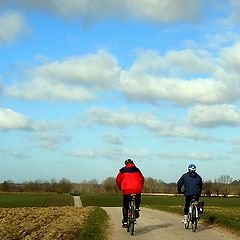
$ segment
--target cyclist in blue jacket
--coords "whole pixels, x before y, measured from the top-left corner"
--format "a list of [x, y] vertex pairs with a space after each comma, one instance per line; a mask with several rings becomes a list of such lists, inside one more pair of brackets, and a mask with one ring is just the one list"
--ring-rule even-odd
[[[184, 217], [183, 221], [181, 222], [186, 223], [189, 209], [191, 200], [191, 199], [194, 195], [197, 202], [198, 201], [202, 191], [203, 184], [202, 179], [200, 175], [196, 173], [196, 167], [194, 164], [190, 164], [188, 167], [188, 172], [182, 175], [178, 181], [177, 184], [177, 191], [179, 194], [184, 193], [185, 197]], [[182, 191], [182, 187], [184, 187], [184, 191]]]

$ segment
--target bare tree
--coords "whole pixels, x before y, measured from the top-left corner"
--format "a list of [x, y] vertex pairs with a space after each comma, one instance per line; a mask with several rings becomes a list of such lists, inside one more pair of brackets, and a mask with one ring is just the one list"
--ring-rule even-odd
[[211, 197], [211, 196], [213, 192], [213, 184], [211, 180], [204, 182], [204, 187], [203, 191], [204, 193], [207, 197]]
[[114, 177], [110, 177], [106, 178], [103, 182], [103, 188], [106, 193], [116, 193], [116, 182]]
[[229, 195], [231, 187], [232, 178], [228, 175], [221, 175], [218, 180], [218, 181], [221, 185], [221, 194], [224, 196], [222, 197], [227, 197]]
[[72, 188], [72, 184], [68, 179], [64, 178], [62, 178], [59, 182], [58, 184], [57, 182], [57, 192], [62, 193], [70, 193], [70, 192]]

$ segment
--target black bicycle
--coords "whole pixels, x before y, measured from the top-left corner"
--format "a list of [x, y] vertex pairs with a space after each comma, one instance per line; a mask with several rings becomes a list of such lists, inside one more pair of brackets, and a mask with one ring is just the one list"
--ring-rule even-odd
[[192, 231], [195, 232], [197, 229], [197, 225], [200, 218], [200, 214], [204, 213], [203, 212], [203, 210], [204, 202], [199, 202], [195, 200], [197, 199], [193, 196], [191, 200], [187, 221], [185, 224], [184, 223], [186, 229], [188, 229], [190, 224], [191, 224]]
[[130, 199], [128, 211], [128, 215], [127, 228], [127, 232], [130, 232], [132, 236], [134, 233], [134, 226], [136, 223], [135, 210], [136, 212], [135, 200], [136, 194], [131, 194]]

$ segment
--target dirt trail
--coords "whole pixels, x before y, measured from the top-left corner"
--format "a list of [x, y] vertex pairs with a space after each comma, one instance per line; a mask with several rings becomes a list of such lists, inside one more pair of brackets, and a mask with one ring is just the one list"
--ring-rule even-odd
[[[137, 222], [136, 226], [135, 239], [140, 240], [153, 240], [157, 239], [172, 240], [189, 240], [187, 239], [202, 240], [204, 239], [209, 240], [235, 240], [240, 239], [227, 232], [223, 230], [210, 225], [204, 225], [200, 220], [198, 228], [196, 232], [192, 232], [192, 230], [186, 230], [181, 222], [181, 216], [156, 210], [152, 210], [147, 208], [142, 208], [141, 216]], [[108, 239], [111, 240], [115, 240], [134, 239], [126, 230], [121, 227], [121, 208], [117, 207], [103, 207], [108, 213], [110, 217], [110, 227]]]

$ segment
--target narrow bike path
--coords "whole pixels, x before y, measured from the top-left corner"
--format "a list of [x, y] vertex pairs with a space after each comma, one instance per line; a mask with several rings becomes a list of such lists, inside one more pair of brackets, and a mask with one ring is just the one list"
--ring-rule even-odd
[[110, 222], [109, 226], [108, 239], [111, 240], [119, 240], [132, 239], [134, 238], [138, 240], [153, 240], [157, 239], [170, 240], [188, 240], [192, 239], [197, 240], [209, 239], [214, 240], [234, 240], [238, 239], [230, 233], [212, 226], [203, 224], [200, 219], [197, 231], [193, 233], [191, 229], [185, 229], [183, 224], [181, 222], [181, 216], [177, 215], [156, 210], [152, 210], [147, 208], [141, 208], [140, 217], [137, 221], [137, 223], [135, 226], [135, 233], [133, 237], [127, 231], [121, 227], [121, 222], [122, 218], [121, 213], [121, 208], [117, 207], [104, 207], [110, 217]]
[[73, 196], [74, 202], [74, 206], [77, 207], [83, 207], [80, 197], [81, 196]]

